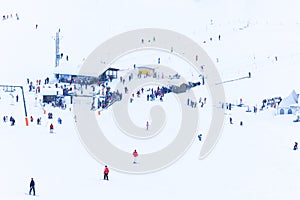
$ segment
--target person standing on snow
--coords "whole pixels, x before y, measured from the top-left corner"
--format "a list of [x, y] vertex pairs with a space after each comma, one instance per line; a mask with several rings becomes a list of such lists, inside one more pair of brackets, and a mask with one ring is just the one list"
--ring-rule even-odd
[[202, 139], [202, 134], [199, 134], [198, 137], [199, 141], [203, 140]]
[[298, 143], [296, 141], [293, 149], [293, 150], [297, 150], [298, 148]]
[[41, 117], [37, 118], [37, 125], [41, 125], [41, 118], [39, 118]]
[[138, 163], [135, 161], [137, 161], [138, 153], [136, 150], [134, 150], [133, 155], [134, 159], [133, 164], [134, 164]]
[[35, 183], [33, 179], [34, 178], [31, 178], [30, 187], [29, 195], [31, 195], [32, 190], [33, 192], [33, 196], [35, 196]]
[[109, 170], [107, 166], [105, 166], [104, 173], [104, 180], [110, 180], [108, 178]]
[[58, 124], [62, 124], [62, 120], [59, 116], [58, 120]]
[[15, 119], [11, 116], [10, 118], [11, 126], [14, 126], [15, 124]]
[[50, 125], [50, 133], [54, 133], [53, 132], [54, 127], [52, 123]]
[[149, 128], [149, 122], [147, 120], [146, 125], [146, 130], [150, 129]]

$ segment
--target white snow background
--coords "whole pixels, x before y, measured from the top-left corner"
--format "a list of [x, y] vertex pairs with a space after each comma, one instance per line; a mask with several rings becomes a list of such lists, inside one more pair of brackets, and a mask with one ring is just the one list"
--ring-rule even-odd
[[[45, 200], [78, 199], [183, 199], [278, 200], [296, 198], [300, 195], [298, 180], [300, 173], [300, 152], [292, 150], [294, 142], [300, 140], [300, 123], [293, 123], [294, 116], [275, 116], [275, 110], [271, 108], [257, 113], [247, 113], [245, 108], [235, 108], [227, 113], [221, 139], [211, 154], [204, 161], [198, 158], [202, 143], [197, 138], [185, 155], [173, 165], [156, 173], [141, 175], [133, 175], [120, 173], [111, 169], [109, 182], [102, 180], [104, 167], [93, 159], [81, 144], [74, 125], [73, 114], [68, 109], [64, 111], [46, 106], [47, 112], [53, 112], [54, 118], [51, 122], [46, 118], [40, 105], [35, 103], [35, 94], [27, 92], [26, 77], [33, 81], [53, 76], [55, 52], [55, 32], [61, 29], [61, 52], [69, 56], [68, 67], [76, 68], [98, 45], [115, 35], [134, 29], [145, 28], [161, 28], [173, 30], [186, 35], [200, 44], [215, 63], [224, 81], [242, 77], [252, 73], [252, 78], [224, 84], [227, 101], [237, 103], [241, 97], [246, 105], [261, 107], [262, 99], [280, 96], [285, 98], [294, 89], [300, 94], [299, 66], [300, 60], [300, 15], [298, 11], [300, 4], [297, 0], [278, 1], [264, 0], [228, 0], [169, 0], [161, 1], [155, 0], [103, 1], [97, 0], [53, 1], [27, 1], [12, 0], [0, 2], [0, 84], [17, 85], [24, 85], [28, 116], [42, 117], [42, 126], [37, 126], [35, 121], [26, 128], [22, 101], [14, 102], [9, 92], [0, 90], [0, 199], [7, 200], [31, 199], [36, 198]], [[165, 146], [174, 136], [172, 124], [181, 120], [172, 113], [167, 113], [167, 130], [170, 134], [139, 143], [119, 133], [111, 118], [111, 111], [107, 110], [99, 118], [105, 122], [102, 126], [107, 129], [106, 136], [117, 146], [130, 152], [136, 148], [142, 153], [154, 151]], [[175, 58], [152, 52], [144, 55], [138, 53], [119, 60], [116, 65], [132, 66], [133, 63], [148, 64], [155, 63], [160, 56], [163, 64], [175, 66], [180, 62]], [[195, 89], [196, 95], [208, 98], [208, 103], [203, 109], [199, 108], [200, 120], [199, 133], [205, 134], [208, 130], [211, 116], [209, 92], [202, 86]], [[147, 112], [137, 112], [142, 109], [147, 111], [152, 103], [146, 104], [141, 99], [134, 102], [136, 108], [129, 111], [133, 121], [143, 127], [148, 117]], [[28, 196], [30, 177], [35, 179], [37, 197]], [[2, 121], [3, 115], [14, 116], [17, 124], [12, 127]], [[177, 111], [176, 102], [170, 94], [162, 104], [168, 110], [167, 106], [174, 106]], [[49, 134], [49, 125], [54, 122], [55, 134]], [[187, 66], [183, 76], [191, 76], [191, 67]], [[2, 21], [2, 15], [10, 15], [14, 17]], [[57, 117], [62, 117], [63, 125], [57, 124]], [[229, 125], [229, 116], [233, 117], [234, 125]], [[18, 88], [12, 95], [21, 94]], [[237, 123], [241, 120], [245, 123], [242, 127]], [[17, 12], [20, 19], [15, 18]], [[221, 40], [217, 41], [220, 33]]]

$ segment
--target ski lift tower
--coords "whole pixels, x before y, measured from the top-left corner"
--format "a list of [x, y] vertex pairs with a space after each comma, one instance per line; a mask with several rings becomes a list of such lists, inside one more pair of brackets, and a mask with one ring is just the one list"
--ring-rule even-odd
[[55, 55], [55, 67], [58, 67], [59, 66], [59, 62], [61, 58], [60, 51], [60, 45], [59, 47], [60, 43], [60, 38], [59, 33], [60, 35], [60, 29], [56, 32], [55, 41], [55, 50], [56, 48]]
[[15, 90], [15, 88], [20, 88], [22, 92], [23, 101], [25, 116], [25, 122], [27, 127], [29, 124], [27, 113], [26, 104], [24, 92], [23, 86], [19, 86], [7, 85], [0, 85], [0, 88], [5, 88], [7, 92], [14, 92]]

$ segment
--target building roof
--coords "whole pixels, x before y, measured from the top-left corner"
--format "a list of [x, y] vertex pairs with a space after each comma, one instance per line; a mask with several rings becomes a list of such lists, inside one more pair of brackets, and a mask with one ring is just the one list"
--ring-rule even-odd
[[298, 103], [299, 94], [296, 93], [294, 89], [289, 96], [283, 99], [281, 103], [280, 103], [278, 107], [281, 108], [288, 107], [295, 104], [299, 104]]

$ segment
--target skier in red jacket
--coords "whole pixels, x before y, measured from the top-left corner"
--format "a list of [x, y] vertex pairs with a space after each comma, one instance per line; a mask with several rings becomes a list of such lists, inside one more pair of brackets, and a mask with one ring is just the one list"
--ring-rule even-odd
[[108, 178], [109, 170], [107, 166], [105, 166], [104, 173], [104, 180], [110, 180]]
[[136, 160], [138, 156], [138, 154], [136, 150], [134, 150], [133, 155], [134, 159], [133, 163], [136, 164], [137, 163]]

